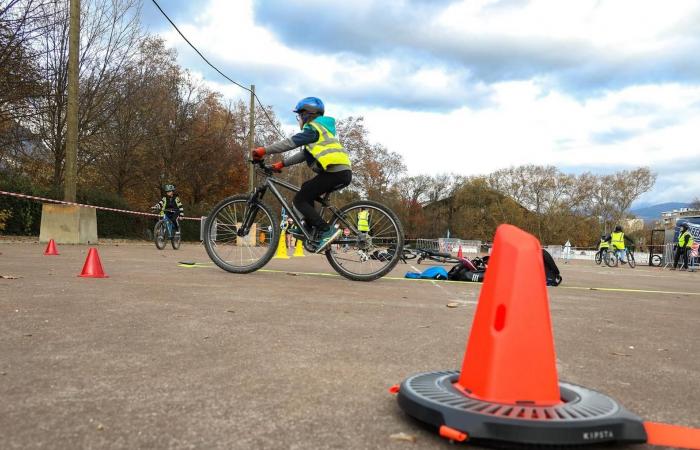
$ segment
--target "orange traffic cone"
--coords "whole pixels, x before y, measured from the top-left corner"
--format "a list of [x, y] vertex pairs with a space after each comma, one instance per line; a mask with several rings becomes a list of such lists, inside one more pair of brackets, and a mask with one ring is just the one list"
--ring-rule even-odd
[[539, 241], [533, 236], [511, 225], [500, 225], [496, 232], [488, 273], [481, 291], [457, 386], [473, 397], [492, 402], [514, 404], [553, 405], [561, 403], [556, 364], [556, 360], [542, 255]]
[[81, 274], [77, 275], [80, 277], [101, 278], [107, 278], [108, 276], [104, 273], [100, 259], [96, 248], [90, 248], [84, 265]]
[[462, 259], [463, 259], [463, 252], [461, 244], [460, 244], [458, 249], [457, 258]]
[[50, 240], [45, 250], [44, 255], [48, 256], [51, 255], [59, 255], [54, 239], [50, 239]]

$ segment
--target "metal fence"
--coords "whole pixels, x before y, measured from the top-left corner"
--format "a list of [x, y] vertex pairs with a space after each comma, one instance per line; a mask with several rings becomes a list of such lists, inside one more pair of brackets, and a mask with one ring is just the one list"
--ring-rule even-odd
[[462, 253], [466, 255], [470, 254], [475, 256], [479, 255], [481, 248], [481, 241], [475, 240], [465, 240], [453, 238], [440, 238], [438, 239], [416, 239], [415, 244], [415, 248], [421, 248], [439, 252], [457, 254], [460, 248], [462, 249]]

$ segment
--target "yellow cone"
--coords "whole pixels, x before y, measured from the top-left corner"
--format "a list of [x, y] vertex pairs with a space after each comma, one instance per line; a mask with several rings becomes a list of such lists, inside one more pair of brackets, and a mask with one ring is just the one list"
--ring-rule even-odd
[[279, 239], [277, 248], [276, 253], [273, 259], [289, 259], [287, 252], [285, 234], [286, 234], [284, 230], [282, 230], [280, 235], [280, 239]]
[[303, 242], [299, 239], [297, 239], [296, 242], [295, 250], [293, 256], [294, 257], [305, 257], [305, 255], [303, 251]]

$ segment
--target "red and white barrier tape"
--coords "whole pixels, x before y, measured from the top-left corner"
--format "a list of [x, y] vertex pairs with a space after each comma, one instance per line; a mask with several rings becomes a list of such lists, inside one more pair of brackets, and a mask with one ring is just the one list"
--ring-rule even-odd
[[[53, 203], [85, 207], [108, 211], [137, 215], [157, 217], [161, 215], [154, 213], [147, 213], [113, 208], [98, 206], [82, 204], [71, 202], [57, 200], [22, 194], [3, 191], [0, 191], [0, 195], [4, 195], [14, 197]], [[201, 221], [201, 218], [191, 217], [183, 217], [180, 219]]]

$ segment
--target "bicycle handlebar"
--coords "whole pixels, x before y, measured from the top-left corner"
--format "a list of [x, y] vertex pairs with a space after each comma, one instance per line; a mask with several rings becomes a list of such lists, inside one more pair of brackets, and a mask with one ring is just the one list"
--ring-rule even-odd
[[253, 165], [256, 166], [265, 173], [266, 176], [272, 176], [275, 172], [275, 170], [273, 170], [272, 166], [265, 164], [265, 160], [261, 159], [257, 160], [249, 159], [248, 162]]

